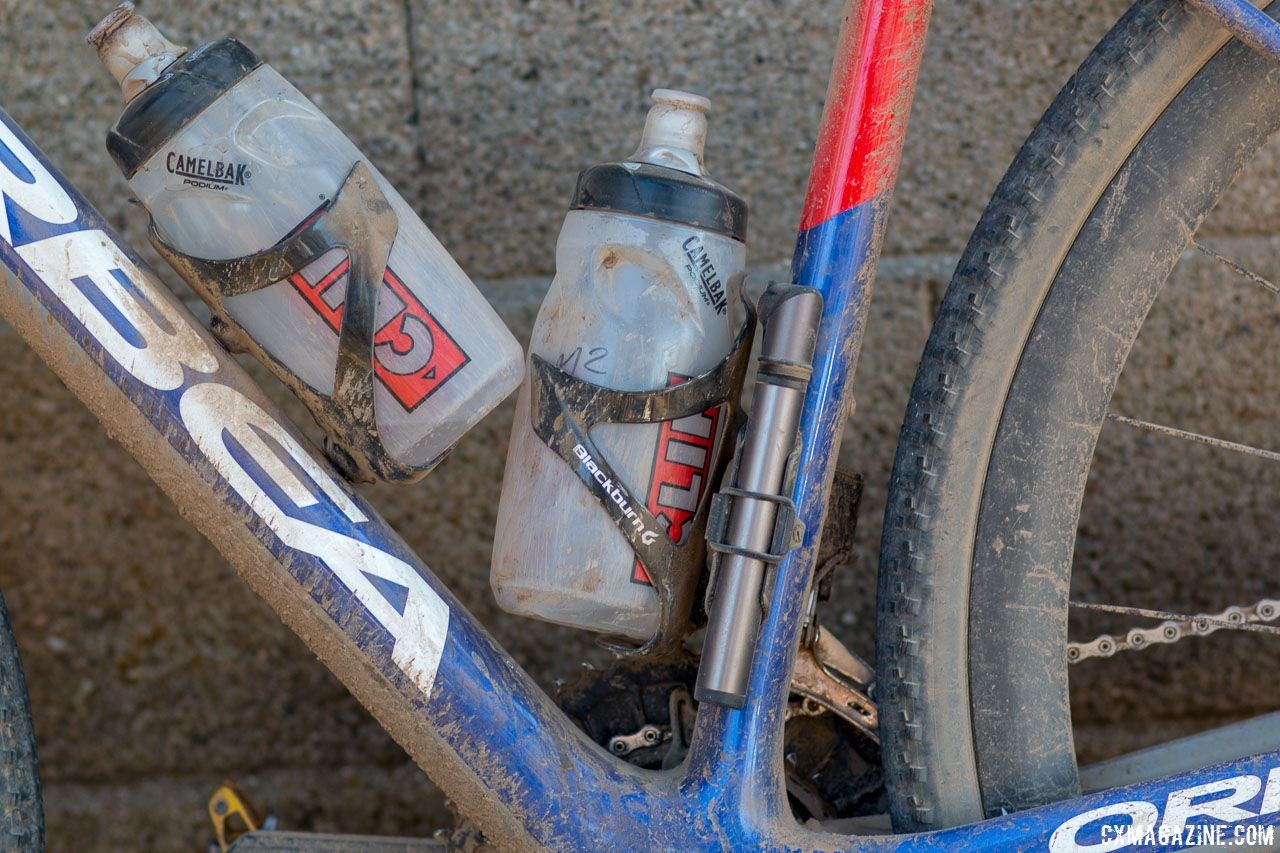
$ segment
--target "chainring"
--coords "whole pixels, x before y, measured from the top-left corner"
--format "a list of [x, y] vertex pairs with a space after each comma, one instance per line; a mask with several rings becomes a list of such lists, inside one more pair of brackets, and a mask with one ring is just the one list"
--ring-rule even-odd
[[[664, 662], [620, 658], [603, 669], [586, 669], [573, 684], [558, 684], [553, 692], [558, 704], [588, 736], [628, 762], [647, 769], [670, 768], [684, 758], [697, 704], [691, 699], [697, 672], [697, 660], [690, 658]], [[788, 706], [784, 735], [784, 762], [789, 799], [798, 820], [835, 820], [881, 813], [884, 809], [879, 750], [874, 741], [818, 704], [794, 694]], [[654, 726], [662, 733], [651, 745], [637, 735]], [[626, 753], [615, 746], [627, 742]]]

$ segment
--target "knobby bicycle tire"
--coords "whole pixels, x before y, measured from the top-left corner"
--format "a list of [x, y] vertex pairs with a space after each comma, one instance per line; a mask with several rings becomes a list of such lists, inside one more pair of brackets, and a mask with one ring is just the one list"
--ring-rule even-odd
[[37, 760], [35, 735], [24, 674], [5, 601], [0, 594], [0, 798], [0, 850], [4, 853], [39, 853], [44, 850], [44, 825], [42, 799]]
[[1075, 795], [1079, 788], [1067, 686], [1067, 614], [1072, 554], [1085, 482], [1112, 390], [1151, 304], [1200, 223], [1236, 175], [1280, 126], [1280, 71], [1179, 0], [1140, 0], [1095, 48], [1041, 119], [999, 185], [965, 250], [934, 322], [910, 396], [890, 481], [877, 590], [877, 673], [885, 775], [895, 828], [902, 832], [957, 825]]

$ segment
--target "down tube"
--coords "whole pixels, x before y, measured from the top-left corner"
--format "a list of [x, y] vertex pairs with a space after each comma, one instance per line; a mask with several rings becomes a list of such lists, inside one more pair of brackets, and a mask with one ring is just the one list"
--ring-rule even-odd
[[851, 388], [864, 330], [872, 284], [932, 5], [931, 0], [854, 0], [848, 4], [841, 29], [792, 268], [792, 281], [821, 291], [825, 301], [811, 380], [801, 421], [802, 458], [793, 494], [806, 528], [804, 542], [779, 565], [761, 630], [744, 709], [702, 706], [690, 759], [690, 780], [717, 780], [713, 800], [722, 821], [739, 823], [744, 834], [767, 838], [769, 827], [783, 826], [791, 819], [782, 785], [782, 721], [797, 644], [802, 605], [812, 574], [842, 430], [852, 404]]
[[642, 777], [638, 769], [614, 759], [576, 730], [365, 500], [334, 474], [240, 368], [6, 114], [0, 109], [0, 314], [89, 408], [245, 578], [462, 809], [488, 833], [514, 846], [539, 844], [562, 849], [597, 849], [623, 839], [652, 838], [657, 845], [675, 846], [685, 821], [669, 819], [675, 783], [671, 776]]

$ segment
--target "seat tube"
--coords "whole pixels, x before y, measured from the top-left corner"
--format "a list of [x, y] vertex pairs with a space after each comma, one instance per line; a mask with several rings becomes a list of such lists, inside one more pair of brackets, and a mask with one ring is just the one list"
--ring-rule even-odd
[[792, 282], [817, 289], [825, 300], [811, 379], [801, 419], [802, 452], [793, 495], [806, 529], [803, 542], [780, 563], [772, 589], [765, 589], [768, 609], [761, 626], [744, 708], [736, 709], [704, 703], [700, 709], [684, 785], [688, 794], [705, 801], [717, 819], [736, 825], [761, 841], [789, 820], [782, 770], [782, 724], [806, 592], [810, 583], [844, 423], [852, 405], [851, 387], [864, 331], [874, 275], [933, 0], [850, 0], [845, 9], [791, 269]]

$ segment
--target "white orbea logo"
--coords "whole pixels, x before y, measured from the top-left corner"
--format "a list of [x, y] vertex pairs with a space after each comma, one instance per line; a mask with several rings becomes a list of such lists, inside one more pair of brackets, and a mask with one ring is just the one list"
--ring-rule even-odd
[[[1270, 770], [1265, 783], [1258, 775], [1246, 774], [1177, 790], [1168, 796], [1162, 816], [1156, 803], [1140, 800], [1125, 801], [1096, 808], [1073, 817], [1062, 823], [1051, 836], [1049, 847], [1051, 853], [1106, 853], [1131, 848], [1254, 845], [1274, 846], [1275, 826], [1261, 825], [1260, 818], [1280, 812], [1280, 768]], [[1255, 810], [1243, 807], [1258, 796], [1260, 790], [1264, 794]], [[1196, 818], [1210, 818], [1213, 822], [1191, 822]]]
[[[447, 604], [408, 563], [369, 544], [297, 518], [273, 499], [266, 486], [272, 486], [298, 509], [313, 507], [326, 498], [354, 525], [369, 521], [345, 490], [270, 414], [232, 387], [215, 380], [221, 360], [157, 279], [131, 262], [108, 234], [99, 230], [79, 230], [39, 239], [16, 248], [19, 255], [115, 361], [137, 380], [159, 391], [176, 391], [190, 381], [179, 402], [181, 420], [198, 447], [221, 476], [286, 546], [320, 558], [395, 639], [393, 659], [425, 695], [430, 693], [447, 636], [449, 613]], [[0, 121], [0, 240], [14, 245], [9, 213], [13, 206], [51, 226], [74, 224], [80, 213], [74, 200], [6, 125]], [[269, 478], [270, 484], [259, 483], [232, 454], [227, 440], [237, 443]], [[371, 577], [398, 585], [409, 591], [398, 609], [375, 587]], [[118, 318], [123, 318], [136, 334], [121, 332]], [[110, 319], [105, 311], [114, 310], [120, 317]]]

